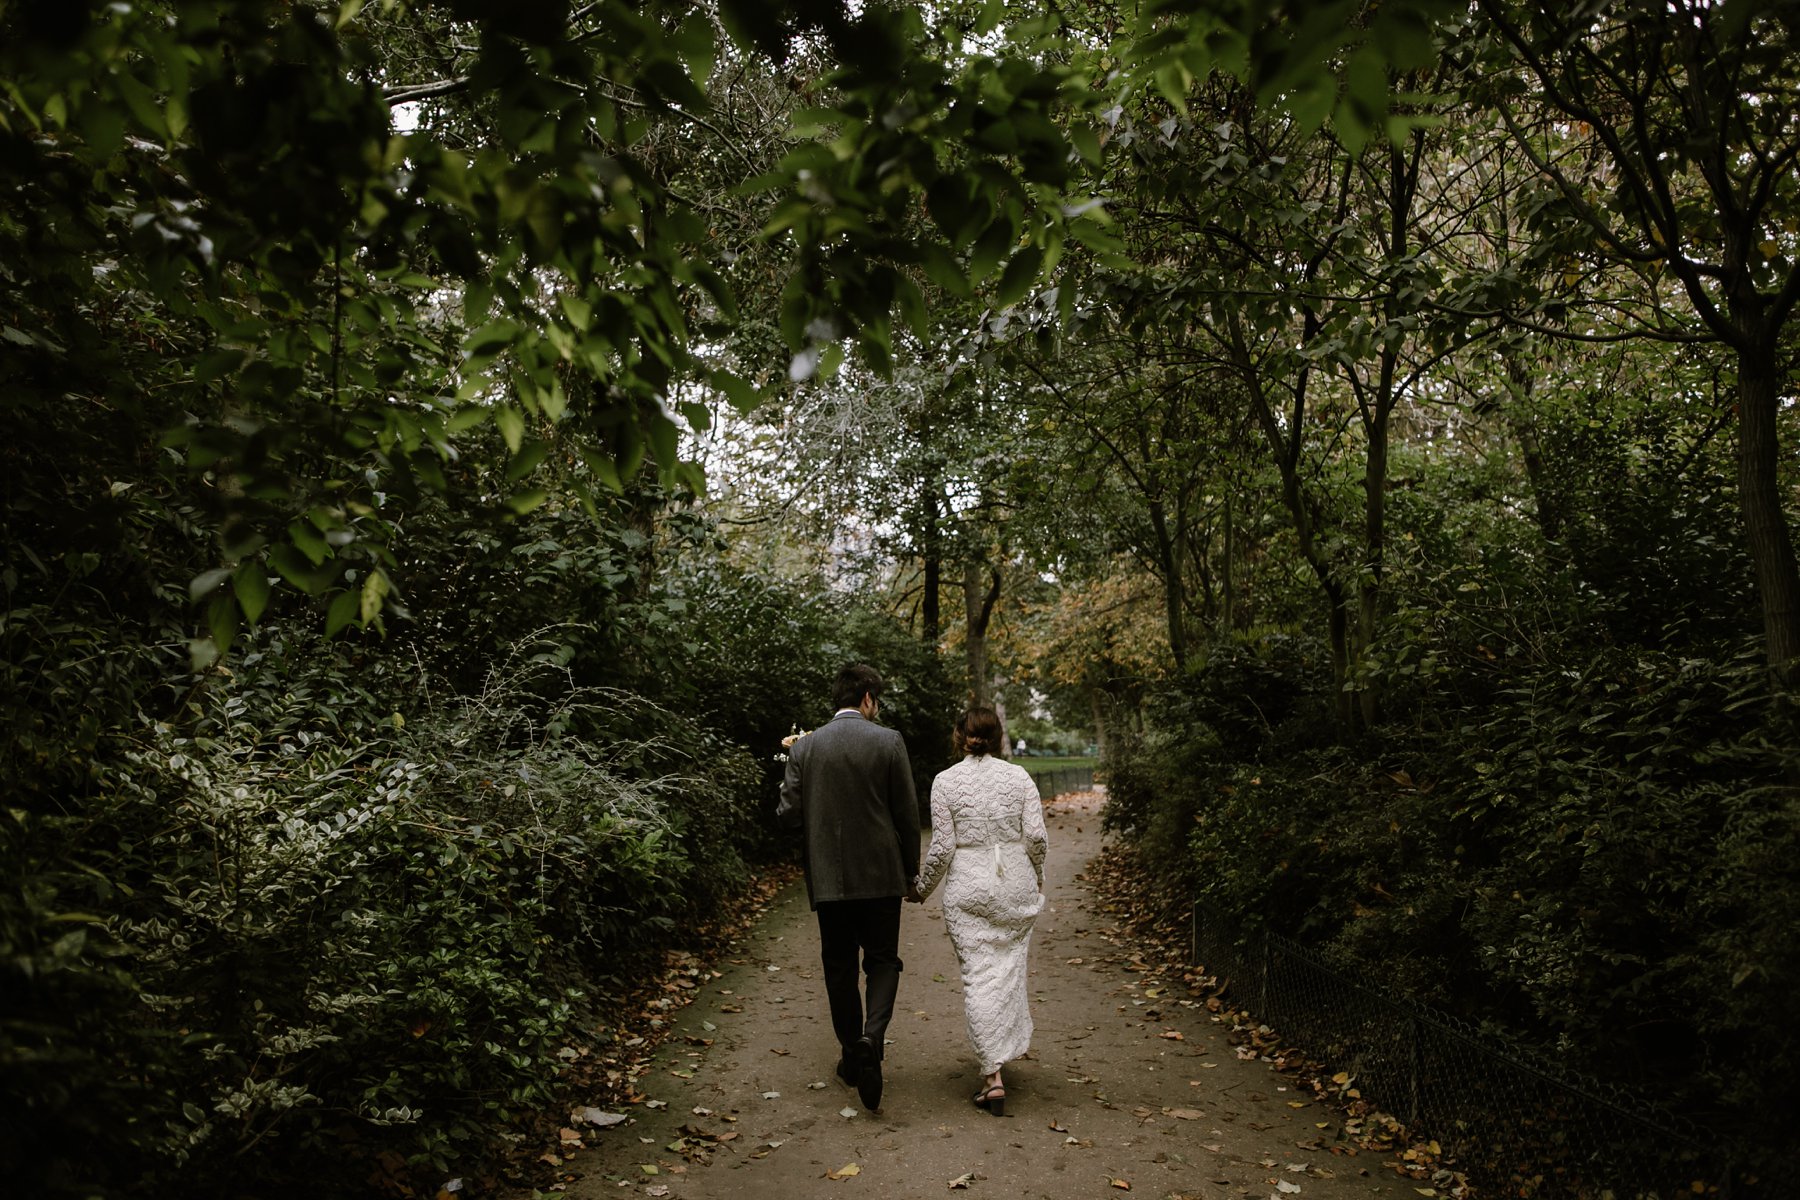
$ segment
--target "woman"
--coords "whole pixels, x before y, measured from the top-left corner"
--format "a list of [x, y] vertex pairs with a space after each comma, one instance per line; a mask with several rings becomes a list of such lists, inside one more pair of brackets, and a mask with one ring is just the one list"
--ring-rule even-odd
[[1030, 935], [1042, 902], [1042, 873], [1047, 843], [1042, 807], [1034, 782], [1024, 769], [993, 757], [1002, 739], [1000, 720], [991, 708], [971, 708], [957, 719], [952, 740], [962, 760], [938, 775], [931, 788], [932, 837], [914, 889], [921, 900], [943, 882], [945, 923], [960, 963], [969, 1035], [986, 1078], [973, 1101], [996, 1116], [1004, 1116], [1003, 1065], [1028, 1051], [1033, 1027], [1028, 1002], [1027, 961]]

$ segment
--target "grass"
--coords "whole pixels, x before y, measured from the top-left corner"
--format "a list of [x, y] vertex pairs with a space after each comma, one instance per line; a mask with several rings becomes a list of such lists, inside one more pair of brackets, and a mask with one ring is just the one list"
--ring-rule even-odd
[[1013, 758], [1015, 764], [1023, 767], [1032, 774], [1036, 775], [1064, 769], [1097, 768], [1099, 761], [1097, 757], [1088, 756], [1037, 757]]

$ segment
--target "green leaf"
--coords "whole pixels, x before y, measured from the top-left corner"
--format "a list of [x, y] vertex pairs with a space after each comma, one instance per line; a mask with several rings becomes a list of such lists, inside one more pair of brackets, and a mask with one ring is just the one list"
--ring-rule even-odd
[[759, 408], [763, 402], [763, 396], [755, 387], [731, 372], [722, 369], [713, 371], [710, 377], [712, 384], [726, 395], [728, 400], [739, 413], [747, 415]]
[[504, 347], [512, 345], [524, 328], [516, 321], [506, 318], [496, 318], [469, 335], [464, 344], [465, 352], [472, 356], [493, 353]]
[[243, 563], [234, 573], [232, 579], [234, 592], [245, 619], [253, 626], [257, 624], [266, 608], [271, 595], [268, 568], [259, 558]]
[[1037, 282], [1044, 257], [1039, 247], [1029, 246], [1014, 254], [1003, 273], [996, 295], [996, 304], [1000, 307], [1007, 307], [1017, 302], [1025, 296]]
[[978, 238], [971, 254], [967, 277], [973, 282], [985, 280], [1013, 247], [1017, 239], [1017, 231], [1013, 220], [1008, 214], [1002, 214], [994, 220]]
[[543, 505], [548, 498], [548, 493], [544, 489], [536, 488], [522, 491], [511, 496], [504, 501], [506, 507], [516, 514], [522, 516]]
[[969, 279], [947, 246], [933, 242], [920, 247], [920, 262], [927, 276], [940, 287], [954, 296], [964, 298], [971, 296], [973, 290]]
[[288, 525], [288, 533], [294, 545], [315, 567], [323, 564], [331, 555], [331, 549], [319, 531], [311, 522], [297, 519]]
[[391, 586], [386, 573], [378, 568], [367, 573], [360, 591], [358, 609], [360, 620], [365, 626], [379, 615]]
[[494, 418], [509, 452], [517, 454], [521, 445], [525, 422], [522, 414], [515, 408], [510, 405], [499, 405], [494, 410]]
[[329, 638], [334, 636], [355, 620], [360, 610], [361, 600], [359, 591], [347, 590], [339, 593], [332, 601], [327, 612], [325, 628], [325, 636]]
[[302, 553], [286, 543], [272, 546], [269, 553], [269, 564], [283, 578], [310, 596], [318, 596], [330, 585], [336, 574], [336, 563], [321, 567], [313, 563]]
[[674, 465], [678, 457], [679, 430], [673, 421], [658, 417], [650, 420], [648, 432], [656, 462], [660, 467], [669, 468]]
[[210, 594], [233, 575], [231, 568], [215, 568], [202, 573], [191, 580], [189, 585], [190, 599], [196, 602]]
[[542, 440], [534, 439], [525, 443], [508, 464], [505, 477], [507, 483], [514, 483], [530, 474], [540, 465], [551, 449], [550, 443]]
[[211, 640], [221, 656], [228, 652], [239, 628], [239, 612], [235, 598], [230, 590], [222, 589], [215, 594], [208, 611], [208, 627]]

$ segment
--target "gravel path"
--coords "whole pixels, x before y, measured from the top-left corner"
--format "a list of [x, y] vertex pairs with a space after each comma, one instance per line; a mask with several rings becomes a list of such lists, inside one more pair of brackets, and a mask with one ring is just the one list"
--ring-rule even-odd
[[584, 1134], [568, 1165], [584, 1174], [566, 1193], [587, 1200], [624, 1196], [761, 1200], [940, 1196], [1107, 1197], [1128, 1191], [1160, 1198], [1327, 1200], [1415, 1198], [1414, 1185], [1382, 1169], [1378, 1156], [1332, 1154], [1339, 1114], [1299, 1097], [1266, 1063], [1238, 1060], [1222, 1026], [1188, 997], [1181, 980], [1165, 981], [1132, 957], [1078, 878], [1101, 845], [1096, 795], [1062, 797], [1049, 808], [1048, 897], [1031, 949], [1036, 1035], [1031, 1058], [1008, 1066], [1008, 1116], [996, 1120], [969, 1103], [979, 1076], [964, 1031], [958, 973], [936, 901], [904, 908], [901, 942], [905, 967], [888, 1049], [883, 1110], [869, 1113], [832, 1072], [836, 1057], [818, 966], [816, 929], [801, 887], [792, 888], [742, 941], [722, 977], [705, 983], [639, 1085], [652, 1103], [631, 1108], [629, 1122]]

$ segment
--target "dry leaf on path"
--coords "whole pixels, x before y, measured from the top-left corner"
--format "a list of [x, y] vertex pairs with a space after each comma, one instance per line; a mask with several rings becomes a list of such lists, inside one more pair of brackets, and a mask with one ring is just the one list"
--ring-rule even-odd
[[1114, 1178], [1109, 1181], [1111, 1186], [1123, 1190], [1131, 1190], [1131, 1185], [1129, 1181], [1117, 1178]]
[[835, 1171], [827, 1171], [824, 1177], [834, 1180], [840, 1180], [859, 1175], [860, 1171], [859, 1165], [853, 1162], [847, 1164]]
[[1169, 1115], [1182, 1120], [1195, 1120], [1204, 1118], [1205, 1114], [1197, 1110], [1186, 1108], [1176, 1108], [1165, 1110]]
[[969, 1188], [973, 1177], [973, 1172], [969, 1172], [949, 1181], [947, 1185], [949, 1189], [965, 1189]]
[[847, 1106], [839, 1111], [839, 1116], [846, 1118], [853, 1118], [859, 1115], [858, 1110], [852, 1107]]
[[591, 1106], [587, 1106], [571, 1110], [570, 1117], [571, 1124], [587, 1124], [602, 1128], [622, 1124], [628, 1119], [626, 1115], [606, 1112]]

